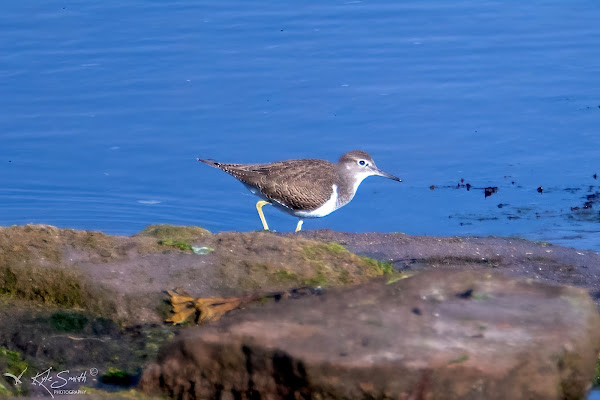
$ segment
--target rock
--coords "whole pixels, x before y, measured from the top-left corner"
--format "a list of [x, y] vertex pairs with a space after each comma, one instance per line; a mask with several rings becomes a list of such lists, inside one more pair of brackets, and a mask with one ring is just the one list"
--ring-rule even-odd
[[211, 235], [209, 231], [203, 228], [194, 226], [179, 226], [163, 224], [156, 225], [150, 225], [134, 236], [145, 236], [152, 237], [163, 240], [181, 241], [198, 239], [207, 235]]
[[[264, 292], [284, 290], [305, 285], [339, 285], [363, 282], [369, 278], [393, 271], [391, 265], [355, 255], [337, 243], [325, 243], [299, 237], [291, 238], [282, 237], [266, 232], [232, 233], [212, 234], [201, 227], [182, 227], [167, 225], [152, 225], [133, 237], [107, 235], [100, 232], [79, 231], [44, 225], [0, 227], [0, 294], [50, 305], [82, 309], [128, 323], [161, 323], [168, 315], [163, 308], [164, 290], [180, 287], [199, 297], [215, 296], [220, 297], [237, 296], [251, 292]], [[208, 247], [215, 250], [205, 255], [193, 254], [192, 245]]]
[[600, 319], [594, 303], [583, 289], [560, 287], [528, 280], [514, 280], [500, 274], [487, 272], [438, 270], [423, 272], [413, 277], [391, 283], [381, 279], [349, 288], [329, 289], [319, 296], [266, 305], [260, 309], [246, 310], [204, 327], [190, 328], [163, 347], [157, 362], [146, 368], [139, 387], [147, 393], [162, 392], [179, 399], [276, 399], [280, 398], [347, 399], [387, 398], [394, 399], [581, 399], [592, 379], [600, 343]]
[[[213, 234], [199, 227], [153, 226], [132, 237], [107, 235], [100, 232], [80, 231], [44, 225], [0, 227], [0, 348], [20, 356], [29, 367], [22, 389], [36, 394], [30, 378], [33, 371], [43, 371], [50, 366], [70, 368], [73, 372], [97, 368], [101, 377], [115, 368], [135, 376], [155, 357], [160, 346], [181, 328], [165, 325], [163, 321], [172, 314], [163, 291], [180, 287], [199, 297], [217, 296], [262, 295], [307, 285], [324, 287], [357, 283], [392, 271], [391, 264], [355, 255], [338, 244], [300, 238], [286, 238], [263, 232]], [[12, 383], [0, 376], [0, 384], [14, 395], [19, 394]], [[207, 254], [198, 255], [189, 250], [193, 245], [215, 249]], [[8, 370], [1, 369], [4, 364], [0, 361], [0, 375]], [[258, 302], [248, 307], [261, 307]]]
[[[600, 299], [600, 257], [598, 253], [509, 238], [427, 237], [375, 233], [351, 234], [329, 231], [308, 231], [287, 236], [270, 232], [233, 232], [213, 234], [199, 227], [152, 226], [132, 237], [107, 235], [100, 232], [80, 231], [44, 225], [0, 227], [0, 348], [18, 354], [29, 366], [28, 373], [58, 364], [77, 370], [98, 368], [101, 376], [114, 368], [134, 375], [154, 359], [159, 347], [176, 333], [187, 328], [165, 326], [162, 321], [170, 315], [163, 290], [180, 287], [196, 297], [249, 295], [266, 300], [265, 294], [283, 291], [301, 286], [323, 287], [327, 293], [333, 287], [360, 283], [396, 269], [411, 273], [443, 268], [457, 270], [497, 271], [507, 275], [580, 286], [589, 291], [594, 299]], [[225, 319], [269, 312], [275, 306], [252, 303]], [[412, 315], [427, 317], [427, 310], [416, 305], [408, 309]], [[194, 254], [191, 247], [207, 247], [215, 250], [202, 255]], [[11, 391], [10, 379], [1, 382]], [[290, 300], [282, 303], [296, 304], [296, 300]]]
[[471, 269], [486, 271], [497, 271], [512, 277], [523, 277], [558, 284], [572, 285], [587, 289], [596, 302], [600, 302], [600, 254], [594, 251], [569, 248], [544, 242], [535, 242], [517, 238], [491, 237], [447, 237], [411, 236], [400, 233], [346, 233], [329, 230], [303, 231], [302, 236], [306, 238], [321, 241], [330, 241], [339, 243], [355, 254], [371, 257], [380, 260], [389, 260], [398, 271], [422, 271], [444, 267], [458, 270]]

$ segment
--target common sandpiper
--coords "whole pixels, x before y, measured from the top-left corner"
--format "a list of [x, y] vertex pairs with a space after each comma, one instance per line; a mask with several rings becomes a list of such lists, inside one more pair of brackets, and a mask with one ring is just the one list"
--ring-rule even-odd
[[248, 190], [260, 198], [256, 205], [264, 230], [270, 230], [261, 208], [265, 205], [270, 204], [283, 211], [299, 218], [295, 232], [300, 231], [305, 218], [316, 218], [323, 217], [349, 203], [353, 198], [359, 186], [364, 179], [372, 175], [382, 176], [400, 182], [399, 178], [377, 168], [371, 156], [364, 151], [354, 150], [342, 155], [336, 164], [320, 159], [300, 159], [258, 164], [245, 164], [223, 163], [212, 160], [198, 158], [199, 161], [227, 172], [245, 185]]

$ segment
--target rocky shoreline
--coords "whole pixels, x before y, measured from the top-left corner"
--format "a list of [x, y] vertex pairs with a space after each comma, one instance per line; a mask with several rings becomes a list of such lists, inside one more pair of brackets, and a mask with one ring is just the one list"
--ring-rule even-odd
[[[385, 398], [418, 399], [481, 398], [580, 399], [594, 379], [600, 341], [600, 254], [514, 238], [482, 237], [416, 237], [393, 233], [353, 234], [329, 231], [307, 231], [300, 234], [278, 234], [270, 232], [226, 232], [213, 234], [199, 227], [151, 226], [131, 238], [39, 225], [0, 227], [0, 370], [18, 376], [27, 365], [22, 384], [16, 386], [10, 377], [0, 377], [0, 397], [49, 395], [46, 389], [66, 376], [64, 370], [85, 372], [85, 382], [68, 381], [64, 388], [87, 391], [84, 398], [144, 398], [165, 396], [179, 398]], [[195, 326], [193, 319], [174, 326], [163, 322], [172, 315], [165, 291], [177, 288], [197, 297], [253, 298], [215, 322]], [[31, 379], [51, 366], [45, 385]], [[311, 289], [299, 296], [288, 295], [295, 288]]]

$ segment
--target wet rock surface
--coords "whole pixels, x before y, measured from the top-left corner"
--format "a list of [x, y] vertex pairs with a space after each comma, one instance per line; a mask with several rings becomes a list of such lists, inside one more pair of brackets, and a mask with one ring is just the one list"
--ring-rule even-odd
[[[100, 232], [79, 231], [43, 225], [0, 227], [0, 367], [18, 376], [24, 364], [28, 366], [27, 379], [17, 393], [10, 379], [0, 376], [0, 395], [46, 395], [43, 389], [31, 384], [31, 377], [49, 367], [55, 372], [67, 367], [72, 371], [98, 370], [98, 376], [88, 376], [86, 398], [107, 396], [105, 389], [127, 389], [135, 386], [147, 365], [153, 362], [160, 348], [191, 328], [163, 324], [171, 314], [164, 290], [180, 288], [196, 297], [248, 296], [265, 301], [252, 302], [226, 315], [222, 323], [239, 323], [247, 315], [250, 319], [293, 307], [318, 309], [324, 299], [363, 294], [355, 285], [364, 284], [383, 275], [387, 282], [409, 275], [440, 270], [436, 279], [445, 284], [446, 277], [457, 271], [499, 273], [507, 277], [578, 286], [589, 292], [597, 302], [600, 297], [600, 257], [597, 253], [508, 238], [428, 237], [373, 233], [353, 234], [328, 231], [308, 231], [297, 234], [277, 234], [270, 232], [228, 232], [213, 234], [199, 227], [151, 226], [133, 237], [107, 235]], [[324, 289], [305, 291], [313, 295], [291, 296], [288, 301], [275, 302], [273, 294], [301, 287]], [[423, 307], [416, 303], [409, 309], [410, 317], [428, 317], [427, 301]], [[149, 394], [112, 392], [105, 398], [144, 398]], [[461, 346], [471, 345], [457, 329], [448, 333]], [[477, 295], [465, 288], [462, 299], [464, 304], [477, 300]], [[346, 324], [333, 313], [322, 322]], [[144, 388], [157, 388], [147, 371]], [[590, 353], [575, 345], [577, 354], [586, 359]], [[368, 321], [356, 320], [364, 325], [359, 332], [371, 329]], [[593, 368], [580, 375], [586, 383]], [[393, 286], [380, 283], [383, 292]], [[198, 331], [210, 328], [209, 324], [199, 327]], [[337, 287], [349, 287], [347, 294]], [[271, 333], [266, 327], [263, 333], [268, 337]], [[332, 339], [338, 332], [331, 328]], [[155, 393], [164, 393], [165, 386]], [[501, 284], [514, 285], [508, 280]]]
[[420, 271], [440, 268], [497, 271], [512, 277], [523, 277], [552, 283], [578, 286], [586, 289], [597, 303], [600, 299], [600, 254], [593, 251], [575, 249], [554, 245], [544, 242], [534, 242], [517, 238], [487, 237], [445, 237], [411, 236], [399, 233], [371, 233], [363, 234], [336, 232], [328, 230], [302, 232], [302, 236], [310, 239], [326, 241], [334, 241], [343, 245], [352, 252], [392, 263], [395, 269], [402, 271]]
[[141, 388], [150, 393], [161, 391], [182, 399], [225, 398], [313, 398], [330, 399], [353, 398], [436, 399], [580, 399], [592, 378], [600, 340], [600, 320], [595, 305], [582, 289], [513, 280], [496, 273], [445, 270], [424, 272], [413, 277], [395, 282], [380, 280], [347, 289], [332, 289], [317, 297], [306, 298], [280, 305], [272, 304], [224, 319], [210, 326], [190, 329], [163, 348], [157, 363], [148, 367], [142, 378]]

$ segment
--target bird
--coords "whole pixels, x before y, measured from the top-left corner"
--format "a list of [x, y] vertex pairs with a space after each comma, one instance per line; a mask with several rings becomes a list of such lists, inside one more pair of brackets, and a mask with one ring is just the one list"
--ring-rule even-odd
[[260, 198], [256, 206], [264, 230], [270, 230], [261, 207], [269, 204], [286, 213], [299, 218], [295, 232], [300, 232], [305, 218], [319, 218], [327, 215], [349, 203], [353, 198], [361, 182], [369, 176], [381, 176], [395, 181], [402, 182], [400, 178], [379, 169], [369, 154], [360, 150], [353, 150], [342, 155], [336, 163], [318, 159], [297, 159], [266, 163], [244, 164], [224, 163], [209, 159], [197, 158], [200, 162], [222, 170], [240, 181], [252, 193]]

